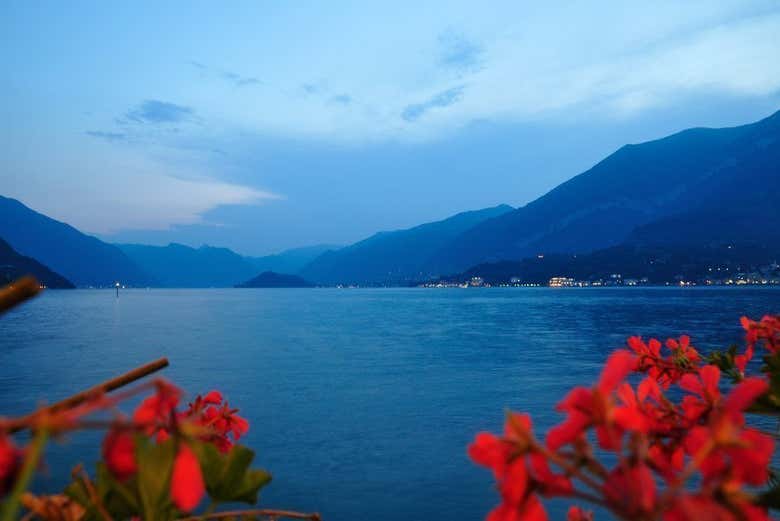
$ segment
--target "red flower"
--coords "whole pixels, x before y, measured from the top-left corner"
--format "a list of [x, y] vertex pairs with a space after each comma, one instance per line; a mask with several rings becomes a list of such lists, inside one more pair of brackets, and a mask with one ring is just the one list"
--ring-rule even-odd
[[135, 454], [135, 441], [132, 432], [125, 430], [112, 429], [107, 435], [103, 443], [102, 449], [103, 457], [108, 469], [118, 480], [123, 481], [127, 480], [137, 472], [137, 466]]
[[685, 374], [696, 371], [701, 358], [696, 349], [691, 346], [689, 337], [684, 335], [676, 339], [667, 339], [666, 346], [671, 355], [663, 357], [661, 353], [661, 345], [659, 341], [651, 338], [647, 344], [639, 337], [630, 337], [627, 344], [638, 356], [637, 371], [646, 373], [665, 388], [679, 381]]
[[179, 447], [174, 463], [171, 481], [171, 496], [174, 503], [178, 509], [185, 512], [189, 512], [195, 509], [201, 500], [205, 492], [204, 480], [199, 463], [195, 455], [186, 443], [182, 443]]
[[767, 349], [774, 353], [780, 349], [780, 315], [765, 315], [759, 322], [753, 321], [745, 317], [741, 317], [741, 323], [746, 332], [746, 341], [750, 347], [759, 341], [763, 341]]
[[222, 395], [218, 391], [212, 390], [203, 398], [204, 403], [209, 404], [218, 404], [222, 403], [223, 399]]
[[136, 410], [133, 416], [134, 422], [144, 425], [144, 430], [149, 436], [161, 429], [166, 434], [166, 427], [170, 422], [174, 411], [180, 400], [181, 392], [178, 388], [163, 380], [157, 381], [157, 392], [153, 395], [145, 398]]
[[469, 457], [476, 463], [492, 470], [496, 479], [501, 481], [505, 474], [507, 462], [511, 452], [510, 445], [493, 434], [485, 432], [482, 432], [477, 434], [473, 443], [469, 445], [468, 450]]
[[20, 469], [22, 457], [22, 451], [16, 447], [11, 439], [4, 434], [0, 434], [0, 497], [9, 491], [14, 484], [16, 476]]
[[540, 501], [531, 488], [532, 483], [523, 457], [514, 459], [508, 466], [504, 478], [500, 481], [499, 486], [503, 502], [488, 515], [487, 521], [547, 521], [547, 515]]
[[548, 517], [540, 500], [534, 495], [530, 495], [524, 503], [518, 507], [503, 503], [489, 513], [486, 521], [547, 521]]
[[578, 387], [572, 390], [557, 407], [558, 410], [566, 412], [568, 416], [564, 422], [549, 431], [546, 442], [548, 447], [554, 450], [579, 438], [589, 426], [595, 425], [600, 445], [606, 449], [618, 449], [622, 432], [614, 422], [615, 405], [611, 395], [617, 386], [636, 368], [637, 358], [628, 351], [620, 350], [609, 356], [599, 380], [592, 389]]
[[571, 506], [568, 511], [567, 516], [567, 521], [594, 521], [593, 512], [584, 510], [577, 506]]
[[189, 404], [187, 412], [183, 414], [182, 418], [191, 419], [198, 425], [204, 428], [205, 434], [200, 435], [199, 438], [214, 444], [223, 452], [227, 452], [249, 429], [249, 422], [237, 414], [237, 409], [231, 409], [220, 393], [216, 391], [212, 391], [204, 397], [197, 396], [194, 402]]
[[536, 486], [541, 494], [548, 497], [553, 496], [568, 496], [572, 494], [574, 490], [571, 480], [565, 475], [553, 473], [549, 467], [548, 461], [545, 456], [537, 452], [532, 452], [529, 456], [529, 463]]
[[625, 518], [638, 519], [651, 512], [655, 509], [656, 487], [652, 474], [648, 467], [643, 464], [638, 464], [629, 468], [619, 467], [613, 470], [609, 475], [603, 487], [604, 495], [611, 507], [624, 514]]
[[675, 439], [671, 443], [665, 444], [659, 441], [649, 446], [647, 456], [648, 464], [660, 474], [668, 482], [672, 482], [676, 480], [679, 474], [684, 469], [684, 450]]
[[757, 398], [765, 393], [769, 388], [769, 383], [763, 378], [751, 377], [745, 379], [735, 386], [727, 397], [725, 403], [725, 408], [732, 413], [737, 412], [741, 413], [749, 407]]

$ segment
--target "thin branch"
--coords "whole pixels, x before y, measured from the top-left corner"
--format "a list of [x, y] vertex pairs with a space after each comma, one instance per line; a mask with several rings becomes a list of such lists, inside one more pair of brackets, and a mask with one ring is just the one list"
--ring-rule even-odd
[[36, 279], [30, 276], [26, 276], [0, 289], [0, 314], [33, 297], [41, 291], [40, 285]]
[[73, 477], [83, 485], [86, 490], [88, 495], [103, 519], [105, 521], [113, 521], [113, 519], [107, 511], [89, 477], [82, 465], [78, 465], [73, 472]]
[[27, 428], [36, 418], [49, 415], [76, 407], [84, 402], [129, 384], [170, 365], [167, 358], [161, 358], [152, 362], [145, 364], [119, 376], [110, 379], [79, 393], [73, 395], [50, 406], [39, 409], [24, 417], [13, 420], [4, 425], [8, 432], [13, 433]]

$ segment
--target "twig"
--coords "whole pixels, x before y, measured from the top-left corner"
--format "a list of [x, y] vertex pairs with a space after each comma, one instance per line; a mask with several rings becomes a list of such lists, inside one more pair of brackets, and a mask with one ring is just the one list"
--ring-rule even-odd
[[108, 512], [102, 502], [91, 480], [81, 464], [80, 464], [74, 469], [73, 474], [74, 479], [80, 481], [84, 487], [88, 495], [103, 519], [105, 521], [113, 521], [113, 519]]
[[40, 285], [36, 279], [30, 276], [26, 276], [0, 289], [0, 313], [5, 312], [24, 301], [33, 297], [41, 291]]
[[12, 421], [7, 428], [8, 432], [14, 433], [27, 428], [32, 420], [41, 415], [48, 415], [72, 408], [90, 399], [112, 391], [169, 366], [168, 358], [161, 358], [152, 362], [145, 364], [119, 376], [110, 379], [91, 388], [73, 395], [50, 406], [39, 409], [29, 415]]
[[218, 519], [236, 517], [240, 519], [245, 516], [257, 516], [275, 518], [279, 518], [300, 519], [314, 521], [321, 521], [321, 517], [319, 513], [303, 513], [292, 511], [268, 509], [253, 509], [248, 510], [239, 510], [218, 512], [206, 514], [198, 516], [181, 518], [176, 521], [195, 521], [209, 519]]

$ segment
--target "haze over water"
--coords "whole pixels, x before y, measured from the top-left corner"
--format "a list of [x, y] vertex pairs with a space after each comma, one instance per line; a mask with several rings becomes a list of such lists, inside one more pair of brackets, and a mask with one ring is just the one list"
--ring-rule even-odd
[[[552, 408], [571, 386], [593, 381], [607, 355], [632, 334], [661, 337], [691, 333], [694, 345], [704, 351], [742, 340], [738, 317], [779, 311], [780, 293], [777, 289], [645, 288], [599, 289], [492, 289], [226, 290], [123, 290], [118, 300], [110, 290], [51, 291], [0, 319], [0, 403], [5, 414], [27, 413], [42, 400], [57, 400], [147, 361], [166, 355], [172, 364], [163, 374], [191, 393], [220, 389], [252, 424], [245, 443], [258, 451], [258, 462], [273, 474], [274, 482], [262, 494], [261, 506], [321, 512], [327, 520], [481, 520], [497, 499], [490, 474], [468, 461], [464, 450], [478, 430], [500, 430], [504, 408], [532, 413], [538, 436], [561, 417]], [[80, 433], [48, 453], [49, 476], [37, 482], [39, 487], [59, 491], [75, 461], [82, 460], [91, 468], [98, 455], [97, 436]], [[553, 506], [552, 517], [560, 518], [564, 511]]]

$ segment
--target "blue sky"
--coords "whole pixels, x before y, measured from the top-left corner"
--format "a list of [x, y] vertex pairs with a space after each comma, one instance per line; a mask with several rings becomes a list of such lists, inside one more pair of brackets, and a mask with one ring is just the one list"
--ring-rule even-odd
[[10, 1], [0, 4], [0, 57], [3, 63], [0, 87], [0, 193], [110, 241], [220, 245], [248, 254], [262, 254], [307, 244], [352, 242], [379, 230], [406, 227], [462, 211], [503, 203], [522, 206], [627, 143], [648, 140], [691, 126], [728, 126], [756, 120], [780, 109], [780, 4], [776, 2], [508, 2], [504, 3], [412, 2], [232, 2], [223, 8], [212, 2], [55, 3]]

